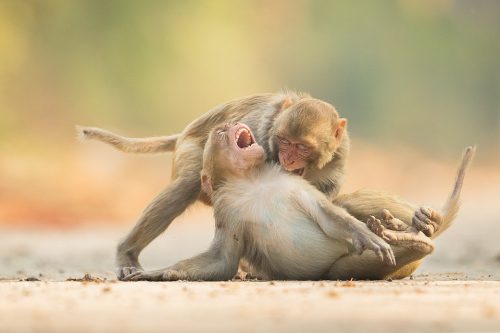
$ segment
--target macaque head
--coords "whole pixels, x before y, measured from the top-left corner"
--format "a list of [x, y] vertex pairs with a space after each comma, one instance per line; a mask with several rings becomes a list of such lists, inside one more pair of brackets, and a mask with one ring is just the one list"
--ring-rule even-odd
[[265, 154], [264, 150], [256, 141], [251, 130], [247, 125], [240, 123], [229, 124], [216, 128], [211, 132], [205, 145], [203, 156], [203, 169], [201, 173], [202, 188], [209, 196], [218, 185], [229, 177], [245, 177], [249, 172], [262, 165], [265, 161]]
[[295, 102], [288, 100], [284, 101], [271, 131], [270, 146], [273, 151], [278, 153], [279, 162], [285, 170], [292, 172], [303, 177], [311, 168], [322, 169], [330, 161], [342, 141], [347, 121], [340, 117], [333, 106], [320, 100], [312, 98], [304, 98]]

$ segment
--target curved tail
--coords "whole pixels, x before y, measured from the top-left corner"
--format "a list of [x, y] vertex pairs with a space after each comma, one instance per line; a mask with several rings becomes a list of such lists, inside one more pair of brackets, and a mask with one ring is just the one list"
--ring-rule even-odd
[[460, 205], [460, 196], [464, 178], [467, 169], [472, 161], [475, 154], [476, 146], [470, 146], [465, 149], [458, 170], [453, 189], [448, 199], [445, 203], [442, 209], [442, 217], [443, 219], [440, 227], [432, 236], [432, 238], [435, 238], [444, 231], [450, 226], [457, 215]]
[[161, 153], [174, 151], [177, 140], [181, 134], [175, 134], [170, 136], [166, 136], [143, 138], [127, 138], [103, 129], [91, 127], [83, 127], [77, 126], [76, 128], [79, 135], [82, 139], [94, 139], [108, 144], [121, 151], [129, 153]]

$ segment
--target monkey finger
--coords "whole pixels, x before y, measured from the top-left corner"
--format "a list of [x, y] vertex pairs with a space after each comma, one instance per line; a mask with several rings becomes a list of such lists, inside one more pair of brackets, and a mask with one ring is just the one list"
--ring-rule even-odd
[[357, 238], [354, 238], [353, 241], [353, 245], [355, 249], [357, 254], [360, 255], [362, 254], [365, 248], [361, 241]]
[[118, 280], [123, 280], [123, 279], [125, 276], [122, 269], [121, 268], [117, 270], [116, 273]]
[[138, 271], [124, 278], [125, 281], [161, 281], [163, 276], [163, 272], [161, 271], [152, 271], [150, 272]]
[[389, 247], [388, 247], [384, 249], [386, 258], [387, 258], [387, 261], [390, 265], [395, 266], [396, 264], [396, 259], [394, 254], [391, 248]]
[[140, 271], [137, 271], [135, 272], [127, 275], [121, 280], [126, 281], [139, 281], [141, 277], [144, 272]]
[[384, 262], [385, 260], [384, 261], [384, 256], [382, 250], [378, 247], [374, 249], [375, 254], [376, 254], [380, 261]]
[[122, 280], [127, 277], [127, 276], [136, 272], [140, 271], [142, 271], [135, 267], [123, 267], [119, 269], [117, 274], [119, 279]]

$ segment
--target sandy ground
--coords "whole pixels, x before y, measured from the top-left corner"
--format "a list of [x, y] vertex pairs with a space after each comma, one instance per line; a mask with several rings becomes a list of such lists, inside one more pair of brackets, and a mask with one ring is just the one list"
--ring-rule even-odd
[[[9, 221], [7, 213], [0, 221], [0, 333], [17, 332], [219, 332], [312, 332], [316, 331], [403, 332], [441, 331], [450, 332], [500, 332], [500, 212], [498, 205], [500, 182], [497, 169], [485, 170], [473, 169], [464, 189], [463, 205], [455, 224], [435, 241], [436, 248], [412, 278], [399, 281], [356, 282], [352, 283], [331, 281], [313, 282], [265, 282], [237, 281], [213, 283], [193, 282], [141, 283], [122, 283], [115, 280], [113, 257], [116, 244], [133, 224], [132, 220], [115, 225], [93, 220], [84, 227], [80, 223], [56, 225], [52, 228], [36, 219], [23, 221], [32, 215], [12, 215], [16, 220]], [[140, 258], [146, 269], [159, 269], [206, 249], [213, 235], [213, 222], [210, 209], [197, 207], [175, 221], [164, 234], [147, 247]], [[349, 186], [351, 191], [362, 184], [400, 194], [414, 202], [429, 203], [443, 203], [454, 169], [430, 165], [420, 177], [407, 178], [403, 172], [390, 174], [403, 181], [388, 183], [386, 178], [370, 177], [371, 173], [385, 175], [385, 164], [379, 164], [380, 170], [356, 170], [355, 174], [365, 175]], [[148, 187], [145, 202], [129, 197], [108, 198], [92, 194], [94, 205], [88, 206], [104, 219], [109, 208], [99, 203], [115, 202], [128, 203], [116, 208], [125, 216], [135, 216], [150, 198], [152, 190]], [[82, 278], [88, 272], [97, 281], [83, 282], [65, 280]], [[22, 201], [18, 211], [30, 211], [31, 206]], [[399, 165], [396, 170], [414, 171]], [[138, 194], [128, 187], [126, 193]], [[53, 214], [48, 214], [46, 219], [52, 221]]]
[[[236, 281], [213, 283], [196, 282], [136, 283], [116, 282], [113, 270], [114, 245], [127, 230], [123, 228], [102, 228], [73, 229], [65, 231], [0, 229], [0, 332], [7, 332], [178, 332], [220, 332], [225, 331], [248, 332], [361, 331], [383, 332], [392, 331], [413, 331], [500, 332], [500, 261], [498, 247], [498, 223], [479, 222], [485, 228], [467, 222], [475, 212], [472, 206], [464, 209], [456, 224], [436, 242], [437, 249], [412, 278], [399, 281], [349, 282], [326, 281], [314, 282], [290, 282]], [[168, 231], [146, 249], [141, 259], [146, 268], [160, 268], [205, 249], [210, 241], [214, 226], [208, 209], [189, 213], [171, 226]], [[69, 282], [67, 278], [81, 278], [89, 272], [97, 281]]]
[[324, 331], [345, 332], [356, 331], [385, 332], [389, 331], [402, 332], [446, 331], [465, 332], [492, 332], [500, 330], [500, 281], [443, 281], [407, 280], [390, 282], [237, 282], [201, 283], [174, 282], [168, 283], [110, 283], [50, 282], [5, 282], [0, 285], [0, 325], [2, 332], [220, 332], [307, 332]]

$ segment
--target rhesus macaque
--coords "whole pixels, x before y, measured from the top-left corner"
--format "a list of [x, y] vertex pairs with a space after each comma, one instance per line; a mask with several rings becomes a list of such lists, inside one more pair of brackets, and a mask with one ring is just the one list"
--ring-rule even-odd
[[[433, 246], [430, 238], [392, 216], [388, 210], [383, 210], [383, 221], [371, 216], [366, 225], [374, 232], [371, 236], [365, 224], [352, 218], [345, 210], [333, 204], [318, 190], [302, 178], [282, 171], [278, 166], [265, 163], [265, 150], [257, 143], [250, 129], [242, 123], [231, 126], [221, 127], [212, 132], [205, 146], [201, 176], [202, 188], [210, 197], [213, 204], [216, 227], [213, 242], [207, 251], [190, 259], [184, 260], [164, 270], [132, 273], [125, 280], [230, 280], [236, 272], [241, 259], [245, 259], [256, 273], [265, 279], [315, 280], [320, 279], [382, 279], [432, 252]], [[441, 215], [430, 209], [420, 209], [415, 214], [415, 225], [422, 229], [440, 232], [449, 226], [457, 211], [459, 196], [466, 167], [472, 158], [473, 150], [468, 148], [463, 158], [454, 189]], [[397, 260], [395, 266], [393, 254], [381, 240], [373, 237], [375, 233], [391, 243]], [[372, 249], [360, 256], [352, 253], [352, 244], [359, 254], [365, 249]]]
[[180, 135], [145, 139], [130, 139], [118, 136], [110, 132], [94, 128], [80, 128], [83, 137], [100, 140], [110, 144], [121, 150], [132, 152], [157, 152], [174, 150], [172, 183], [157, 196], [146, 208], [136, 225], [129, 234], [118, 246], [117, 253], [118, 276], [121, 280], [127, 275], [141, 269], [138, 257], [143, 248], [165, 230], [173, 220], [198, 199], [209, 203], [209, 198], [201, 193], [199, 175], [202, 168], [202, 154], [208, 136], [211, 130], [225, 123], [243, 122], [251, 128], [257, 141], [262, 144], [267, 162], [281, 162], [285, 169], [302, 177], [331, 199], [336, 196], [344, 179], [346, 157], [349, 150], [349, 140], [346, 129], [346, 120], [340, 117], [332, 105], [304, 94], [289, 92], [274, 94], [260, 94], [224, 103], [189, 124]]
[[[241, 123], [230, 126], [226, 126], [216, 129], [209, 137], [204, 149], [201, 179], [203, 190], [209, 195], [214, 207], [216, 230], [213, 243], [209, 251], [194, 258], [176, 265], [175, 273], [186, 279], [221, 280], [231, 279], [236, 273], [240, 259], [245, 258], [266, 279], [319, 279], [338, 258], [349, 253], [350, 245], [347, 239], [352, 239], [352, 244], [359, 253], [366, 249], [374, 251], [380, 262], [384, 261], [389, 265], [394, 265], [395, 261], [389, 245], [367, 228], [365, 224], [352, 217], [343, 209], [332, 204], [325, 196], [302, 177], [283, 172], [279, 166], [265, 163], [266, 155], [263, 147], [258, 144], [249, 127]], [[173, 273], [171, 269], [164, 272], [139, 272], [130, 275], [124, 279], [158, 279]]]

